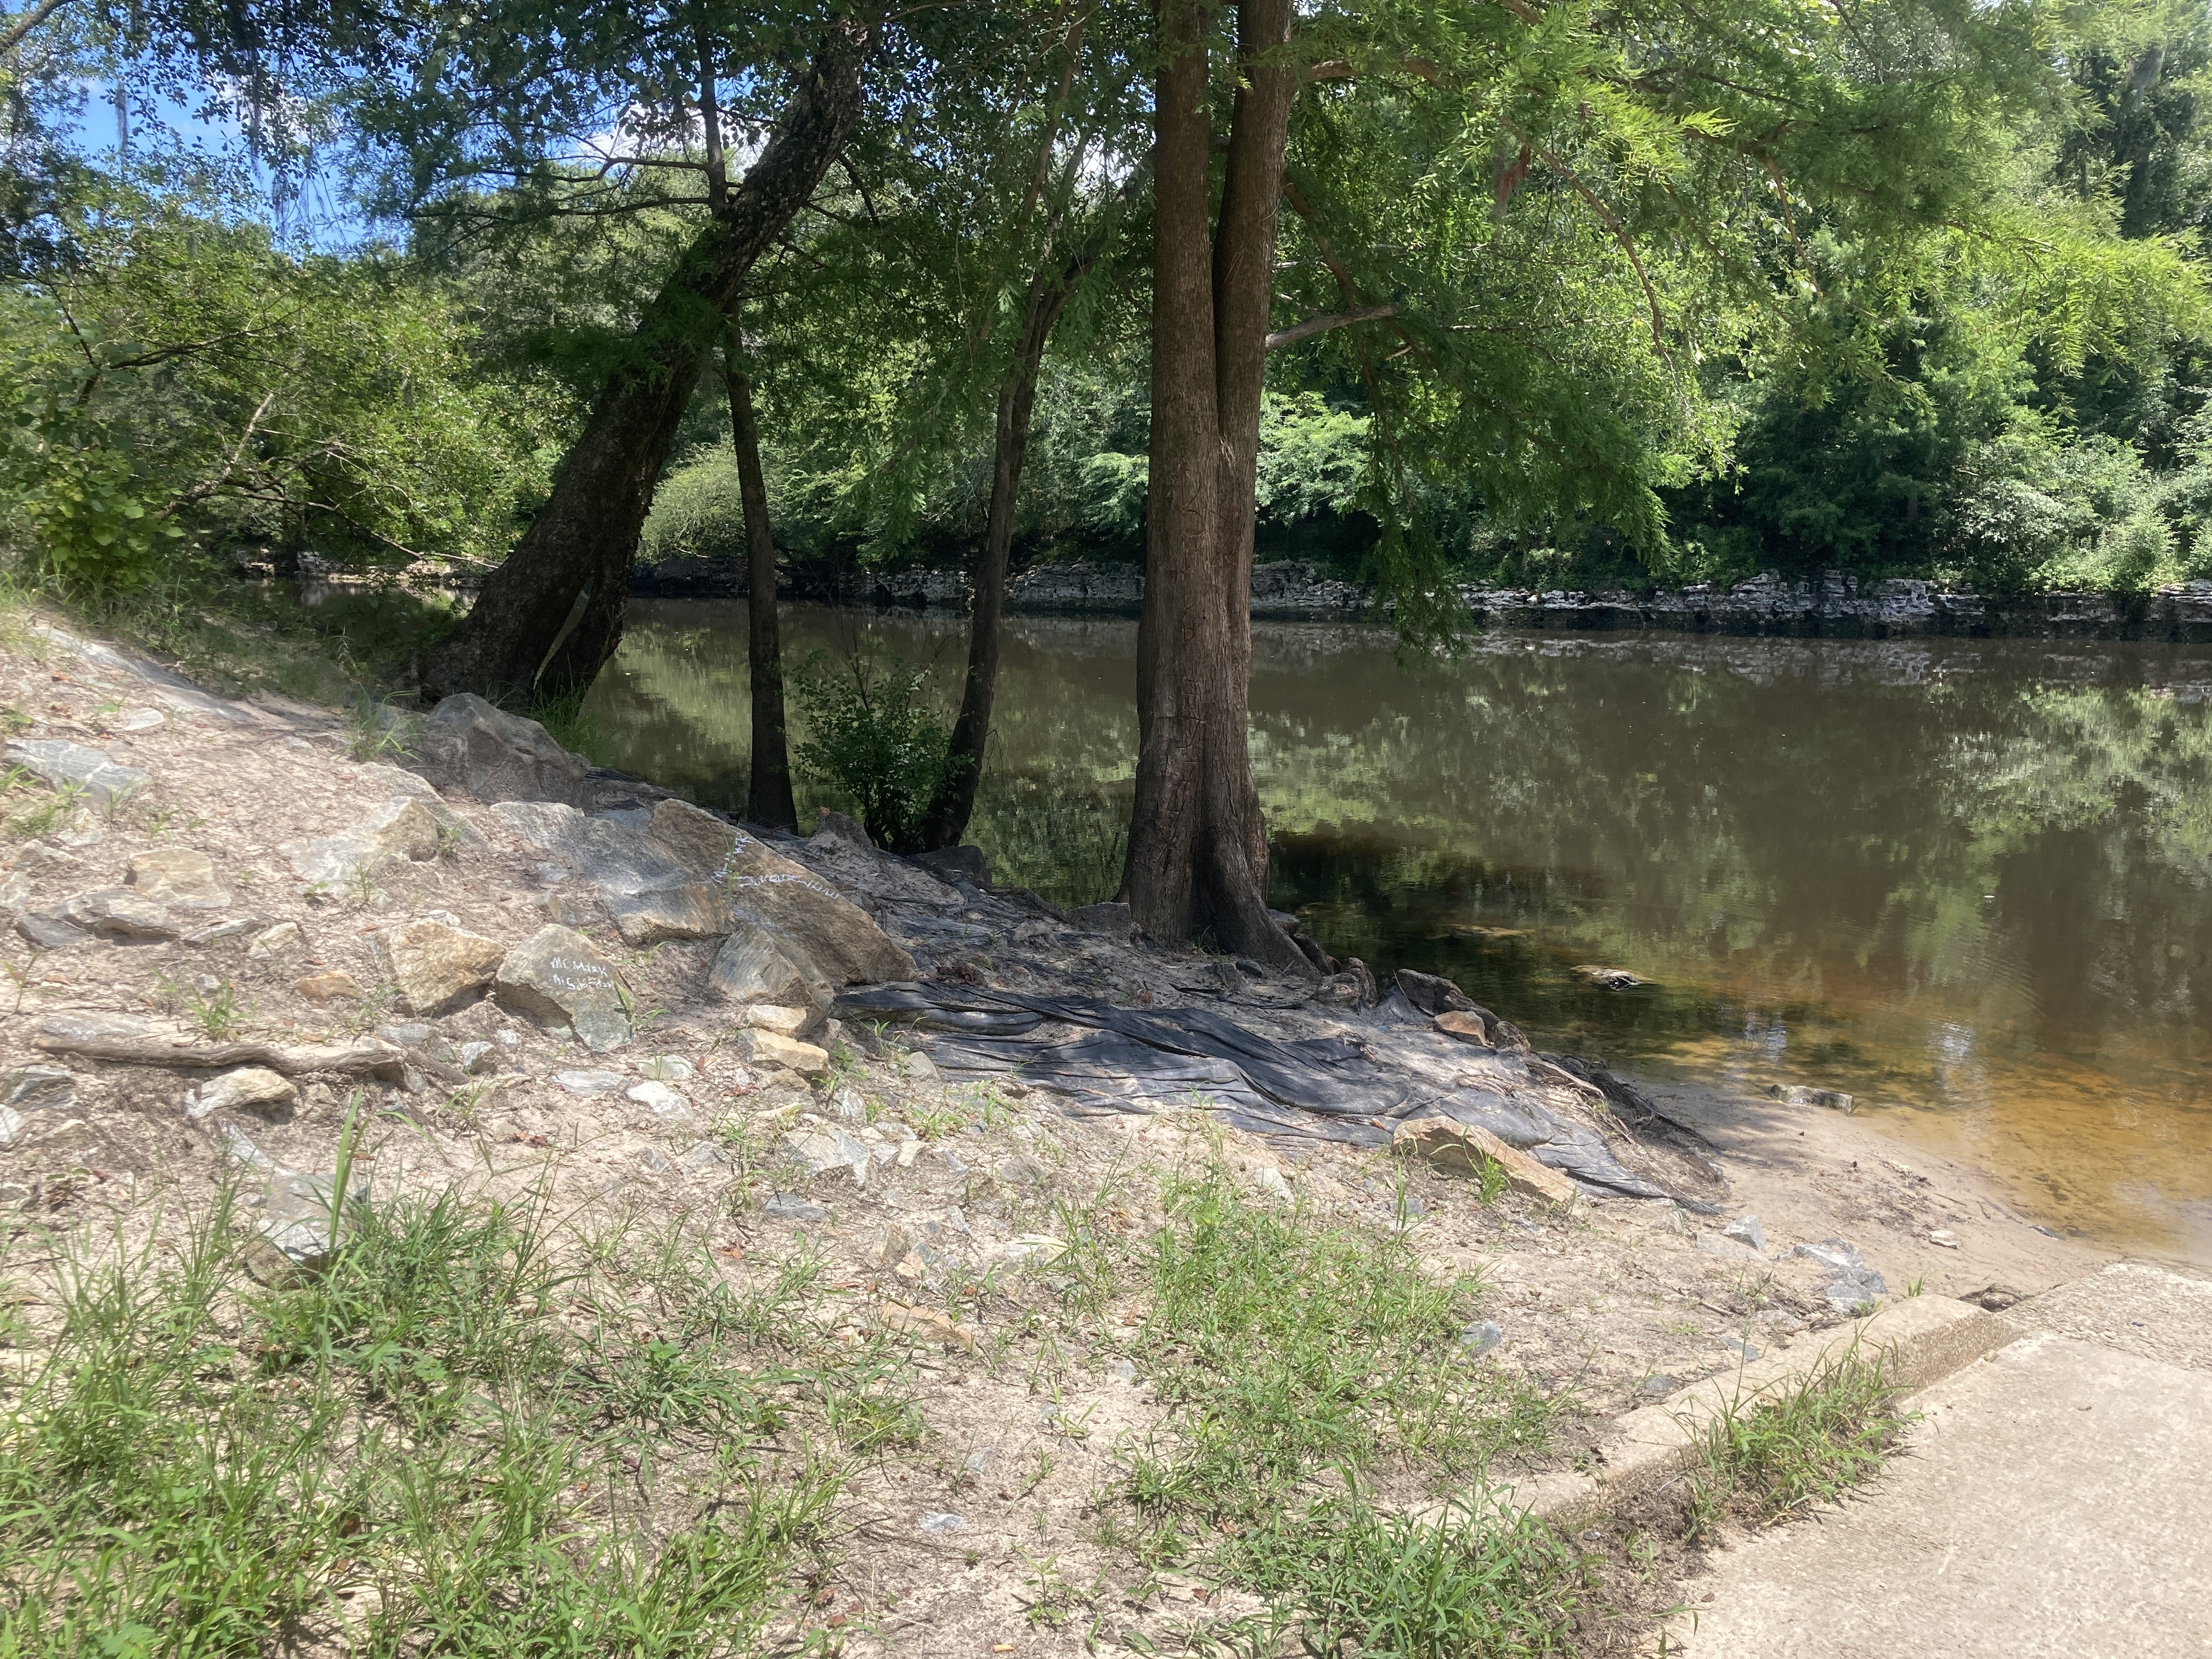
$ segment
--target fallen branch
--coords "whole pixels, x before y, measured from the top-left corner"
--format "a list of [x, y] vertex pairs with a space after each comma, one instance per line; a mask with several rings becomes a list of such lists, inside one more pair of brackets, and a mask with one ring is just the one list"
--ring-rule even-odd
[[205, 1044], [184, 1035], [165, 1035], [147, 1028], [128, 1030], [129, 1021], [57, 1014], [44, 1021], [32, 1044], [41, 1049], [118, 1064], [214, 1069], [258, 1065], [287, 1075], [324, 1073], [376, 1077], [396, 1081], [411, 1057], [401, 1048], [376, 1041], [349, 1045], [283, 1047], [252, 1042]]

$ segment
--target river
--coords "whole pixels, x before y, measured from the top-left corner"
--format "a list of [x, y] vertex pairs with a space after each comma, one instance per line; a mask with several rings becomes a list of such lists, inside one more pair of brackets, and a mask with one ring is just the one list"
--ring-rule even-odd
[[[1851, 1092], [1881, 1127], [1990, 1170], [2041, 1224], [2151, 1255], [2212, 1262], [2212, 648], [2014, 641], [1867, 641], [1486, 634], [1455, 660], [1401, 664], [1386, 630], [1350, 626], [1261, 625], [1255, 628], [1251, 746], [1274, 845], [1272, 897], [1338, 955], [1446, 974], [1551, 1048], [1590, 1054], [1632, 1073], [1747, 1091], [1799, 1083]], [[1023, 617], [1011, 623], [988, 787], [975, 831], [1000, 874], [1072, 903], [1109, 896], [1115, 884], [1135, 747], [1133, 622]], [[591, 744], [603, 759], [720, 806], [742, 805], [748, 719], [742, 603], [639, 600], [623, 648], [585, 705]], [[790, 659], [819, 650], [831, 665], [863, 643], [925, 668], [949, 709], [966, 650], [959, 618], [788, 607]], [[1624, 969], [1644, 984], [1607, 990], [1577, 968]]]

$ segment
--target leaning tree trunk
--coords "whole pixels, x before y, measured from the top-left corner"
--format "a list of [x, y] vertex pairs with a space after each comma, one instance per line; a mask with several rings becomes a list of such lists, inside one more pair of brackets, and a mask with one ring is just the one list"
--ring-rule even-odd
[[1154, 260], [1146, 586], [1138, 637], [1139, 761], [1124, 890], [1139, 927], [1162, 939], [1208, 934], [1217, 945], [1301, 975], [1311, 968], [1267, 915], [1266, 828], [1251, 776], [1248, 728], [1251, 652], [1249, 603], [1259, 431], [1279, 195], [1297, 72], [1287, 60], [1292, 0], [1247, 0], [1237, 8], [1238, 77], [1217, 227], [1209, 210], [1210, 106], [1205, 0], [1158, 0], [1160, 65], [1156, 90]]
[[691, 244], [635, 327], [634, 358], [615, 372], [598, 398], [585, 428], [563, 459], [550, 497], [504, 562], [490, 574], [467, 617], [422, 664], [422, 690], [434, 696], [465, 690], [505, 698], [585, 690], [619, 641], [639, 534], [696, 385], [702, 355], [720, 335], [751, 264], [805, 204], [860, 117], [861, 70], [872, 32], [854, 26], [835, 31], [784, 107], [774, 138]]
[[726, 376], [748, 554], [748, 658], [751, 707], [751, 741], [746, 818], [763, 826], [795, 831], [798, 826], [790, 774], [777, 592], [777, 564], [750, 380], [744, 371], [734, 333], [726, 356]]
[[1088, 261], [1048, 273], [1040, 271], [1031, 283], [1017, 355], [998, 391], [993, 483], [985, 532], [972, 566], [970, 648], [961, 707], [948, 746], [948, 768], [925, 814], [924, 834], [927, 847], [942, 848], [960, 843], [972, 815], [984, 764], [1003, 640], [1004, 606], [1018, 490], [1030, 435], [1036, 387], [1050, 335]]

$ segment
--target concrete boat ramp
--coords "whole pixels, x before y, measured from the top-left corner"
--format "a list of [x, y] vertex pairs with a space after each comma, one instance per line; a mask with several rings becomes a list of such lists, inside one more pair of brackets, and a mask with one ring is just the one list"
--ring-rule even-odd
[[[1650, 1649], [1684, 1659], [2169, 1659], [2212, 1656], [2212, 1281], [2125, 1261], [1991, 1316], [1942, 1318], [1934, 1307], [1904, 1321], [1909, 1336], [1941, 1325], [1942, 1358], [1921, 1372], [1950, 1368], [1908, 1401], [1921, 1416], [1882, 1477], [1857, 1498], [1718, 1553], [1708, 1574], [1685, 1585], [1686, 1611]], [[1957, 1364], [1960, 1348], [1985, 1345], [1980, 1354]]]

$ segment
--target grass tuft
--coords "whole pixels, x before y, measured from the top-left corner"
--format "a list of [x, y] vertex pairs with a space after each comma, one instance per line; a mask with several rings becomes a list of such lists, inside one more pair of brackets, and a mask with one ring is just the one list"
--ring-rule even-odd
[[1897, 1389], [1880, 1359], [1866, 1360], [1855, 1354], [1811, 1376], [1785, 1395], [1732, 1402], [1707, 1428], [1699, 1471], [1691, 1480], [1692, 1537], [1709, 1537], [1723, 1515], [1741, 1512], [1769, 1522], [1818, 1503], [1834, 1501], [1877, 1473], [1884, 1451], [1912, 1419], [1893, 1407]]

